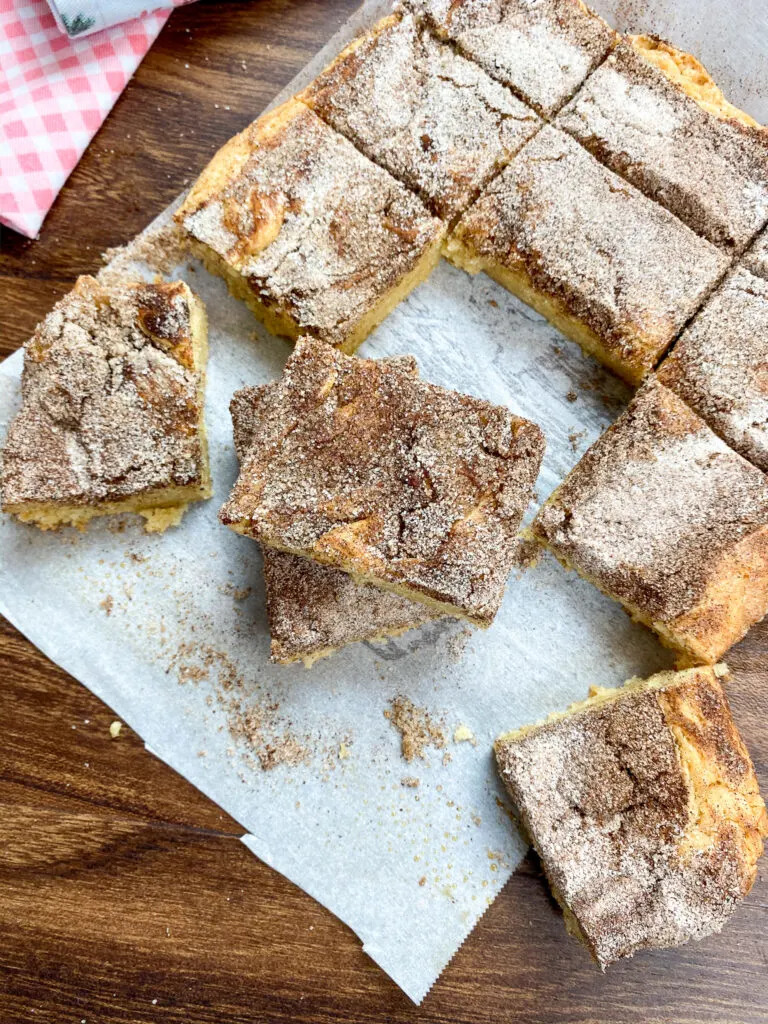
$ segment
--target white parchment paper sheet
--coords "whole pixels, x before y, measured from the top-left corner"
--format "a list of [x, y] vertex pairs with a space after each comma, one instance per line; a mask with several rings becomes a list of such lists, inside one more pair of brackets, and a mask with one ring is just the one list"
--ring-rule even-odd
[[[0, 611], [40, 649], [110, 705], [145, 741], [149, 748], [242, 823], [248, 848], [342, 918], [362, 940], [365, 950], [414, 1001], [420, 1001], [518, 864], [526, 848], [512, 825], [492, 763], [493, 737], [585, 696], [589, 684], [610, 685], [666, 666], [670, 659], [647, 631], [631, 624], [620, 608], [546, 556], [535, 568], [513, 577], [493, 628], [467, 636], [464, 625], [445, 620], [382, 645], [356, 645], [308, 670], [270, 665], [260, 558], [256, 544], [219, 526], [215, 515], [237, 474], [227, 405], [235, 388], [276, 378], [288, 353], [284, 342], [269, 336], [218, 280], [193, 263], [177, 270], [206, 301], [211, 326], [207, 414], [215, 497], [190, 509], [179, 529], [147, 537], [136, 520], [96, 522], [86, 533], [45, 534], [4, 517], [0, 523]], [[542, 425], [549, 444], [536, 491], [542, 501], [625, 404], [629, 392], [531, 311], [482, 275], [473, 279], [443, 262], [435, 273], [365, 342], [361, 355], [416, 354], [423, 378], [507, 405]], [[760, 116], [758, 62], [765, 49], [765, 14], [758, 2], [742, 3], [736, 28], [724, 4], [681, 2], [651, 5], [643, 23], [626, 3], [597, 4], [620, 27], [646, 27], [690, 46], [710, 62], [733, 97]], [[446, 737], [446, 745], [407, 765], [400, 755], [400, 737], [384, 713], [397, 694], [426, 709]], [[0, 365], [0, 436], [19, 403], [20, 351]], [[362, 25], [373, 20], [387, 5], [368, 3], [285, 93], [293, 92]], [[292, 755], [294, 761], [263, 770], [270, 748]], [[467, 725], [476, 742], [452, 742], [458, 725]], [[738, 59], [725, 47], [726, 28], [737, 33]]]

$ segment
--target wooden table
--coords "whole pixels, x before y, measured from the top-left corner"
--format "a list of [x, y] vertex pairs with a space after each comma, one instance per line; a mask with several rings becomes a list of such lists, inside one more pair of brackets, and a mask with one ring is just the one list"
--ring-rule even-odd
[[[310, 898], [254, 858], [237, 839], [243, 829], [147, 751], [125, 727], [116, 741], [109, 736], [110, 710], [38, 652], [6, 623], [0, 622], [0, 803], [4, 829], [0, 852], [0, 1023], [5, 1024], [127, 1024], [135, 1022], [381, 1022], [602, 1022], [725, 1022], [755, 1024], [768, 1021], [768, 885], [765, 867], [753, 891], [724, 934], [671, 952], [644, 954], [601, 975], [566, 932], [533, 858], [528, 859], [490, 909], [419, 1009], [362, 953], [357, 937]], [[248, 122], [313, 54], [351, 12], [357, 0], [256, 0], [197, 4], [176, 12], [65, 188], [36, 243], [5, 231], [0, 254], [0, 356], [15, 350], [77, 275], [97, 269], [101, 252], [138, 232], [200, 170], [219, 145]], [[736, 674], [729, 690], [735, 714], [768, 792], [768, 628], [757, 628], [728, 658]]]

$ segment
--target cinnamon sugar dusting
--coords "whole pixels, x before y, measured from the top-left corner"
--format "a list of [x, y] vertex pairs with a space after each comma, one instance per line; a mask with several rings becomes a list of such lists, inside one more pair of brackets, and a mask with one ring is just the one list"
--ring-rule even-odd
[[80, 278], [74, 290], [56, 305], [26, 345], [22, 387], [22, 407], [11, 426], [3, 455], [2, 484], [4, 506], [30, 502], [90, 505], [117, 500], [162, 487], [203, 485], [206, 457], [199, 432], [202, 409], [201, 382], [203, 368], [193, 366], [190, 315], [191, 293], [183, 284], [159, 285], [128, 283], [106, 289], [90, 277]]
[[542, 124], [537, 115], [481, 69], [418, 27], [412, 15], [386, 18], [340, 56], [299, 97], [369, 157], [413, 189], [439, 217], [451, 219], [462, 211], [499, 166], [506, 162]]
[[270, 546], [301, 554], [379, 582], [401, 586], [408, 596], [441, 602], [444, 609], [488, 625], [497, 610], [513, 560], [516, 530], [529, 501], [545, 445], [538, 427], [486, 402], [427, 384], [397, 364], [348, 357], [321, 343], [303, 340], [294, 348], [281, 380], [253, 394], [254, 442], [245, 457], [237, 484], [219, 516], [223, 522]]
[[568, 312], [593, 330], [604, 346], [629, 364], [649, 371], [727, 268], [729, 258], [596, 160], [571, 137], [549, 125], [528, 143], [460, 221], [456, 235], [473, 253], [529, 277], [536, 290], [563, 303]]
[[[550, 882], [560, 902], [575, 918], [583, 938], [601, 967], [644, 948], [672, 946], [719, 930], [754, 880], [753, 832], [760, 848], [759, 831], [765, 832], [765, 818], [752, 767], [734, 727], [720, 685], [711, 669], [667, 674], [673, 682], [662, 689], [617, 691], [617, 699], [585, 709], [517, 736], [501, 737], [495, 746], [500, 772], [542, 859]], [[719, 790], [708, 798], [692, 771], [719, 778]], [[709, 835], [697, 839], [693, 853], [689, 842], [711, 812], [718, 818]], [[677, 731], [683, 721], [691, 748], [682, 751]], [[730, 799], [741, 809], [730, 817]]]
[[709, 426], [733, 448], [764, 471], [768, 471], [768, 282], [740, 268], [730, 274], [682, 335], [658, 371], [658, 378], [706, 421]]
[[675, 394], [654, 381], [641, 390], [625, 412], [590, 449], [540, 511], [533, 525], [534, 533], [558, 555], [612, 595], [641, 609], [655, 620], [669, 622], [694, 607], [710, 581], [717, 576], [723, 559], [739, 542], [768, 525], [768, 486], [762, 473], [726, 446]]
[[366, 313], [412, 270], [442, 235], [442, 226], [406, 188], [370, 161], [302, 104], [292, 100], [263, 117], [230, 142], [197, 183], [176, 216], [186, 232], [224, 260], [227, 266], [242, 277], [264, 307], [294, 324], [297, 332], [310, 332], [334, 344], [344, 344]]
[[488, 0], [405, 0], [405, 6], [423, 19], [441, 37], [451, 40], [458, 49], [482, 67], [490, 75], [508, 86], [545, 116], [551, 117], [574, 92], [589, 73], [603, 58], [617, 37], [607, 24], [578, 0]]
[[621, 43], [587, 81], [568, 107], [556, 119], [557, 126], [570, 132], [603, 162], [667, 208], [699, 234], [728, 249], [741, 249], [768, 219], [768, 129], [747, 126], [736, 120], [719, 118], [706, 110], [628, 44]]
[[407, 697], [398, 694], [391, 702], [390, 709], [384, 711], [384, 715], [401, 734], [402, 756], [408, 763], [417, 758], [425, 760], [427, 748], [442, 749], [446, 746], [446, 736], [442, 726], [436, 722], [426, 709], [417, 706]]

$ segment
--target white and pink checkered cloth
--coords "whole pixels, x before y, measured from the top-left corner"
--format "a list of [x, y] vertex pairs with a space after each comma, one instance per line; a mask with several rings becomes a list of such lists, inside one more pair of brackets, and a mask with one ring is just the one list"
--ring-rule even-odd
[[164, 0], [168, 7], [85, 37], [72, 38], [61, 31], [45, 0], [0, 0], [0, 223], [35, 238], [56, 196], [169, 16], [171, 7], [187, 0]]

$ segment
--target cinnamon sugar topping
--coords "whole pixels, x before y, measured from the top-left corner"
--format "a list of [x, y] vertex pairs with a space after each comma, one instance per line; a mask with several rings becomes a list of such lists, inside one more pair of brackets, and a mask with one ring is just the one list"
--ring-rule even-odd
[[670, 210], [697, 233], [727, 249], [742, 248], [768, 219], [768, 130], [749, 126], [732, 118], [725, 120], [706, 110], [629, 45], [622, 42], [587, 81], [571, 103], [557, 116], [556, 125], [572, 134], [599, 159]]
[[542, 124], [536, 114], [477, 66], [418, 28], [412, 15], [387, 18], [354, 43], [299, 96], [334, 128], [355, 143], [364, 153], [416, 191], [436, 214], [449, 220], [462, 211], [499, 166], [506, 162]]
[[405, 0], [405, 6], [423, 19], [441, 37], [452, 41], [462, 52], [545, 116], [550, 117], [575, 91], [587, 75], [603, 58], [616, 39], [616, 35], [605, 22], [578, 0], [464, 0]]
[[90, 277], [81, 277], [73, 291], [55, 306], [25, 346], [21, 409], [11, 426], [3, 455], [2, 486], [4, 507], [30, 502], [90, 505], [121, 499], [157, 488], [203, 484], [205, 457], [199, 432], [202, 409], [201, 378], [203, 368], [194, 365], [190, 319], [191, 294], [185, 284], [125, 284], [106, 290]]
[[545, 445], [539, 428], [499, 407], [422, 382], [396, 363], [346, 357], [325, 344], [304, 339], [297, 344], [280, 381], [259, 390], [254, 396], [254, 437], [232, 494], [219, 515], [224, 523], [271, 546], [312, 557], [383, 586], [397, 587], [404, 596], [437, 603], [440, 610], [488, 625], [497, 610], [514, 560], [516, 531], [531, 494]]

